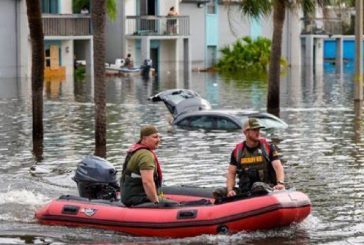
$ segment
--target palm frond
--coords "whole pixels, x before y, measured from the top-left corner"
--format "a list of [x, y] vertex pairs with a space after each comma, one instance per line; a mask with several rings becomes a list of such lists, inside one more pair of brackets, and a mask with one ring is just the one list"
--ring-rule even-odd
[[106, 3], [106, 12], [110, 20], [114, 21], [115, 20], [116, 20], [117, 13], [117, 9], [116, 0], [107, 0]]
[[243, 14], [249, 16], [249, 17], [258, 18], [269, 15], [271, 13], [272, 7], [272, 1], [268, 0], [243, 0], [239, 2], [240, 8]]

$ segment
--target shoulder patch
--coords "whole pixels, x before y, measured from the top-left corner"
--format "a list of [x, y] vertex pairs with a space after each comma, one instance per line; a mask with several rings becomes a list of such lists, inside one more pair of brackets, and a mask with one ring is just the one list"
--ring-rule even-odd
[[279, 156], [279, 154], [275, 149], [272, 153], [272, 156], [275, 157]]

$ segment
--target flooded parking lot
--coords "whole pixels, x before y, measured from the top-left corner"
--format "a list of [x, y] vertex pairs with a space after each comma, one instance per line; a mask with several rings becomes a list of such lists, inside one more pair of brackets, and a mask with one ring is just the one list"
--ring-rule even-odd
[[[289, 185], [309, 195], [313, 205], [313, 212], [303, 223], [276, 230], [230, 235], [204, 236], [176, 240], [134, 237], [102, 230], [41, 226], [33, 218], [35, 210], [50, 200], [62, 194], [77, 194], [76, 185], [72, 179], [77, 163], [86, 155], [94, 153], [94, 108], [92, 98], [93, 87], [89, 79], [76, 82], [72, 79], [45, 82], [44, 118], [44, 161], [35, 162], [32, 155], [30, 81], [9, 78], [1, 82], [0, 97], [0, 133], [2, 140], [0, 144], [1, 173], [0, 184], [0, 243], [27, 243], [50, 244], [91, 243], [147, 244], [151, 243], [178, 244], [358, 244], [364, 243], [364, 160], [362, 124], [355, 121], [353, 99], [354, 87], [352, 74], [314, 73], [304, 70], [292, 70], [281, 80], [281, 118], [289, 124], [288, 129], [277, 131], [272, 135], [281, 151]], [[242, 137], [239, 131], [221, 131], [187, 130], [172, 127], [168, 124], [169, 114], [163, 103], [152, 103], [146, 98], [165, 89], [185, 87], [197, 91], [212, 104], [213, 108], [255, 109], [265, 111], [267, 87], [267, 82], [242, 80], [227, 81], [217, 75], [205, 73], [192, 73], [190, 81], [172, 77], [156, 80], [144, 81], [138, 77], [107, 77], [107, 151], [108, 159], [120, 171], [128, 146], [137, 140], [140, 125], [150, 123], [157, 125], [162, 135], [162, 144], [158, 153], [164, 172], [164, 185], [185, 185], [219, 187], [225, 185], [225, 174], [231, 150]]]

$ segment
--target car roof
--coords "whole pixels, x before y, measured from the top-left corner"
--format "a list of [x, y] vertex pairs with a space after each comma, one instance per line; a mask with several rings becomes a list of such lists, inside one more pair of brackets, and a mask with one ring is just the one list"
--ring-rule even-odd
[[250, 110], [232, 110], [216, 109], [212, 109], [210, 110], [205, 110], [190, 112], [187, 114], [196, 114], [213, 115], [229, 115], [233, 116], [246, 115], [250, 115], [260, 113], [258, 111]]
[[287, 128], [288, 126], [284, 121], [277, 117], [269, 113], [256, 111], [252, 110], [224, 110], [220, 109], [218, 110], [205, 110], [190, 112], [183, 113], [179, 115], [179, 116], [175, 118], [174, 123], [177, 124], [181, 121], [188, 117], [199, 116], [205, 115], [206, 116], [214, 116], [227, 117], [242, 127], [243, 122], [248, 118], [257, 118], [263, 126], [268, 129], [271, 128]]
[[153, 102], [163, 101], [170, 112], [175, 118], [182, 113], [210, 109], [211, 107], [209, 102], [201, 97], [198, 93], [192, 90], [184, 89], [171, 89], [169, 90], [163, 91], [149, 98]]

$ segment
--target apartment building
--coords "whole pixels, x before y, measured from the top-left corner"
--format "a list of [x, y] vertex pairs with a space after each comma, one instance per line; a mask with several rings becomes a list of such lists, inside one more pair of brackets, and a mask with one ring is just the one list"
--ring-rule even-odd
[[[253, 19], [242, 15], [238, 5], [235, 1], [213, 0], [182, 0], [178, 1], [172, 0], [127, 0], [118, 2], [118, 19], [114, 22], [107, 22], [107, 46], [106, 57], [110, 63], [117, 58], [124, 57], [130, 52], [140, 66], [145, 58], [151, 58], [156, 69], [163, 64], [166, 71], [172, 63], [186, 63], [188, 68], [202, 69], [207, 68], [215, 64], [221, 55], [219, 51], [222, 48], [235, 42], [237, 38], [248, 36], [255, 38], [260, 35], [272, 39], [273, 24], [271, 16], [260, 19]], [[301, 44], [300, 35], [302, 27], [302, 13], [298, 11], [294, 13], [287, 11], [286, 20], [283, 33], [282, 54], [288, 61], [290, 65], [299, 65], [301, 61]], [[165, 16], [171, 6], [176, 8], [179, 14], [177, 21], [177, 35], [173, 35], [167, 30], [169, 17]]]
[[[261, 36], [272, 39], [273, 25], [272, 16], [268, 16], [260, 19], [254, 19], [243, 15], [239, 7], [238, 1], [224, 0], [182, 0], [180, 4], [180, 13], [183, 15], [188, 15], [190, 19], [190, 28], [191, 52], [192, 67], [197, 68], [204, 68], [209, 67], [215, 63], [221, 55], [220, 49], [235, 42], [239, 38], [246, 36], [254, 38]], [[294, 65], [300, 64], [301, 60], [300, 49], [301, 42], [300, 37], [302, 22], [300, 19], [302, 15], [301, 11], [297, 10], [296, 12], [291, 12], [287, 11], [282, 43], [282, 55], [287, 58], [289, 64]]]
[[[45, 57], [45, 76], [72, 76], [74, 71], [74, 65], [75, 59], [79, 60], [83, 60], [86, 65], [86, 70], [89, 75], [92, 75], [93, 69], [93, 54], [91, 24], [91, 17], [87, 14], [73, 13], [72, 8], [72, 0], [40, 0], [41, 2], [44, 37]], [[0, 31], [1, 35], [0, 42], [2, 57], [0, 57], [0, 77], [30, 77], [31, 73], [31, 48], [26, 7], [26, 2], [23, 0], [2, 0], [0, 3], [0, 24]]]
[[[156, 72], [160, 79], [167, 79], [171, 76], [178, 78], [178, 73], [180, 70], [185, 71], [191, 70], [190, 63], [191, 56], [190, 51], [191, 46], [190, 39], [190, 27], [189, 16], [178, 14], [178, 16], [167, 16], [170, 8], [174, 7], [177, 12], [179, 12], [180, 0], [126, 0], [124, 1], [117, 1], [118, 5], [118, 16], [116, 22], [108, 21], [106, 27], [106, 58], [108, 63], [112, 63], [118, 58], [125, 58], [127, 54], [131, 54], [134, 60], [134, 64], [137, 66], [143, 65], [144, 59], [151, 59]], [[163, 69], [159, 68], [163, 65]]]

